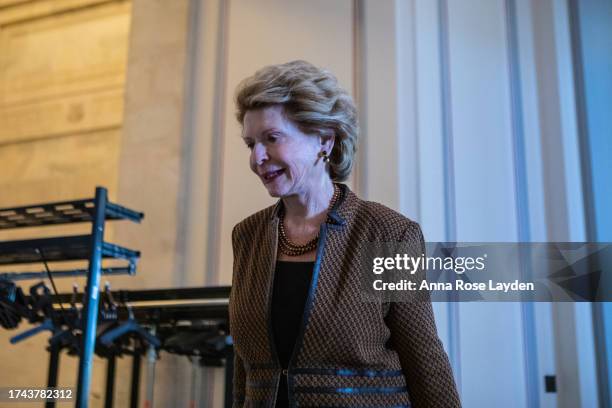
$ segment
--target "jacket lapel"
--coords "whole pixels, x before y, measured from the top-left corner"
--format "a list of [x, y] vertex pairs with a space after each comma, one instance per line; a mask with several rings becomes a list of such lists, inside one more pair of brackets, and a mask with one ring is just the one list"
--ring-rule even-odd
[[[318, 296], [318, 289], [321, 273], [331, 273], [326, 267], [328, 240], [337, 240], [346, 226], [345, 218], [350, 207], [352, 193], [346, 185], [338, 184], [342, 195], [334, 207], [330, 209], [326, 222], [321, 225], [317, 253], [310, 286], [305, 305], [301, 323], [293, 352], [289, 363], [290, 367], [295, 366], [301, 353], [309, 321]], [[267, 327], [270, 349], [276, 366], [281, 367], [276, 352], [272, 328], [271, 309], [275, 267], [277, 255], [278, 231], [279, 214], [282, 209], [282, 203], [279, 199], [272, 213], [269, 225], [269, 229], [266, 233], [270, 245], [275, 246], [266, 253], [274, 253], [273, 258], [270, 263], [269, 272], [267, 276], [267, 301], [266, 307]]]
[[280, 363], [276, 351], [272, 326], [272, 298], [277, 254], [278, 240], [278, 226], [279, 220], [278, 213], [280, 205], [280, 200], [275, 208], [265, 233], [265, 241], [268, 246], [266, 249], [266, 253], [272, 254], [271, 258], [266, 261], [266, 274], [264, 280], [266, 283], [266, 300], [265, 319], [268, 338], [268, 344], [274, 365], [280, 367]]

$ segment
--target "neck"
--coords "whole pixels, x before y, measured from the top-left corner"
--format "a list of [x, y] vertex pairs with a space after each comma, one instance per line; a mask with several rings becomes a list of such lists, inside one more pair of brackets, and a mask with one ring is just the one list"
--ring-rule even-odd
[[307, 219], [319, 216], [328, 210], [334, 191], [334, 187], [331, 179], [325, 177], [320, 183], [303, 192], [282, 198], [285, 208], [285, 214], [290, 217], [301, 217]]

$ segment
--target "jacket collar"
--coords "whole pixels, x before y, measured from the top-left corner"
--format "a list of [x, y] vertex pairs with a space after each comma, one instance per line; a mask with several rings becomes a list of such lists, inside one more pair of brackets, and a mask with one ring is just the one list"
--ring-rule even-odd
[[[327, 215], [327, 223], [343, 226], [346, 224], [346, 216], [348, 212], [350, 204], [354, 195], [347, 185], [340, 183], [334, 183], [340, 188], [340, 195], [334, 206], [329, 211]], [[280, 218], [280, 215], [284, 205], [282, 199], [279, 199], [273, 209], [271, 216], [271, 220], [276, 220]]]

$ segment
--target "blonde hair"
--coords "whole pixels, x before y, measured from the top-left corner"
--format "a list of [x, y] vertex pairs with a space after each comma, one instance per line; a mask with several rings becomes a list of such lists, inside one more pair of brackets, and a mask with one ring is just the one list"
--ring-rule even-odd
[[242, 126], [246, 111], [277, 105], [282, 105], [285, 117], [293, 122], [303, 133], [323, 135], [333, 132], [335, 136], [334, 146], [330, 155], [330, 174], [332, 181], [345, 181], [352, 170], [358, 134], [357, 112], [352, 97], [339, 85], [335, 76], [328, 71], [317, 67], [305, 61], [298, 60], [282, 64], [267, 66], [259, 70], [252, 76], [245, 79], [238, 85], [235, 99], [237, 111], [235, 116]]

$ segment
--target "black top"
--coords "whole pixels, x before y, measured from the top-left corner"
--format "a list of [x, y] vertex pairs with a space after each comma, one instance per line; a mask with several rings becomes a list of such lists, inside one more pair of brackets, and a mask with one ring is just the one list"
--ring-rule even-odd
[[[314, 262], [299, 262], [277, 261], [274, 280], [272, 300], [272, 327], [277, 355], [283, 369], [287, 368], [294, 349], [301, 323], [312, 277]], [[288, 394], [286, 376], [282, 374], [277, 397], [276, 408], [288, 407]]]

